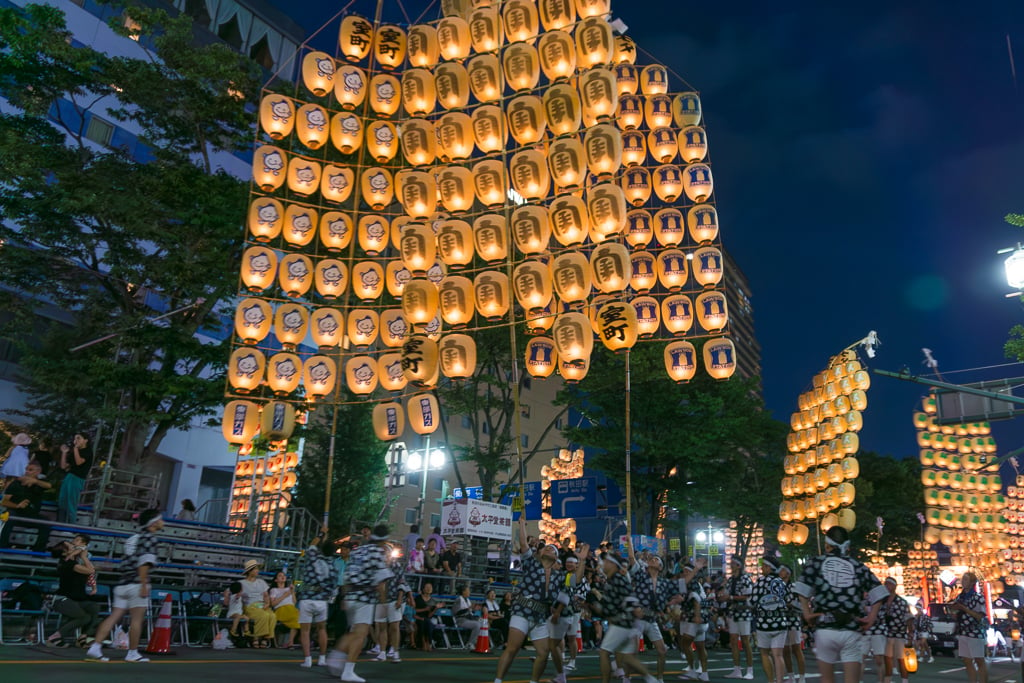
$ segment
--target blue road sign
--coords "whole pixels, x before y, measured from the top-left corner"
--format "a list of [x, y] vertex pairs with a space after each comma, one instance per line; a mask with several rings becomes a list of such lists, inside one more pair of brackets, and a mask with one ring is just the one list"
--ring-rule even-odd
[[464, 498], [482, 500], [483, 498], [483, 491], [482, 487], [466, 487], [465, 491], [460, 488], [454, 488], [452, 494], [453, 498], [457, 499]]
[[[538, 481], [524, 483], [524, 489], [525, 497], [523, 503], [523, 508], [525, 512], [527, 520], [537, 520], [541, 518], [542, 509], [541, 500], [541, 483]], [[503, 505], [513, 505], [513, 498], [519, 495], [520, 490], [518, 485], [513, 485], [504, 488], [500, 501]], [[513, 508], [513, 519], [518, 520], [520, 513]]]
[[597, 477], [584, 477], [583, 478], [552, 481], [550, 489], [551, 497], [551, 514], [553, 518], [584, 518], [597, 516]]

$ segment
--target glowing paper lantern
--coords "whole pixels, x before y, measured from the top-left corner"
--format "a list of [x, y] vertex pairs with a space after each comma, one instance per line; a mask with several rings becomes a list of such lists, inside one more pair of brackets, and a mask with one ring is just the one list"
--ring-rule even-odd
[[262, 381], [266, 364], [264, 356], [261, 352], [250, 347], [239, 347], [231, 355], [228, 365], [228, 380], [234, 390], [239, 393], [245, 394], [257, 389]]
[[610, 24], [600, 16], [590, 16], [577, 23], [575, 31], [575, 35], [577, 63], [581, 69], [587, 69], [612, 62], [615, 51], [614, 35]]
[[424, 220], [430, 217], [435, 211], [438, 192], [436, 179], [432, 173], [420, 171], [408, 171], [400, 173], [397, 179], [399, 199], [407, 214], [413, 219]]
[[559, 359], [563, 363], [585, 362], [589, 360], [593, 346], [593, 334], [591, 333], [590, 322], [584, 314], [576, 312], [569, 312], [558, 315], [552, 329], [552, 333]]
[[367, 301], [378, 299], [383, 292], [384, 286], [383, 268], [379, 264], [369, 261], [360, 261], [353, 268], [353, 278], [352, 283], [353, 291], [360, 300]]
[[287, 183], [288, 187], [292, 192], [304, 196], [315, 193], [319, 189], [321, 176], [321, 166], [317, 162], [293, 156], [288, 162]]
[[522, 92], [534, 89], [539, 82], [540, 70], [540, 62], [537, 50], [533, 45], [520, 42], [509, 46], [502, 52], [502, 67], [506, 82], [515, 92]]
[[613, 301], [604, 305], [598, 310], [597, 317], [599, 333], [598, 334], [603, 344], [611, 350], [616, 352], [628, 349], [635, 345], [638, 335], [638, 323], [635, 309], [630, 303]]
[[336, 203], [346, 202], [352, 191], [354, 180], [354, 172], [350, 169], [327, 164], [322, 171], [320, 189], [321, 195], [328, 201]]
[[386, 353], [381, 355], [377, 359], [377, 372], [379, 384], [383, 389], [392, 392], [402, 391], [407, 385], [408, 381], [405, 377], [401, 364], [401, 353]]
[[316, 211], [310, 207], [296, 204], [291, 204], [286, 208], [284, 220], [284, 239], [290, 244], [297, 246], [304, 246], [310, 242], [316, 234], [316, 228], [318, 220]]
[[319, 308], [314, 311], [310, 318], [310, 329], [313, 340], [319, 348], [327, 348], [336, 347], [341, 344], [344, 327], [344, 319], [342, 313], [332, 308]]
[[438, 291], [440, 313], [444, 322], [455, 328], [462, 327], [472, 320], [474, 310], [472, 282], [468, 278], [460, 276], [447, 276], [442, 281]]
[[370, 256], [376, 256], [388, 246], [389, 234], [386, 217], [375, 214], [366, 214], [360, 218], [356, 231], [360, 248]]
[[263, 408], [261, 415], [261, 436], [273, 442], [287, 440], [293, 433], [295, 421], [295, 408], [290, 404], [279, 401], [270, 401]]
[[265, 145], [258, 148], [254, 154], [253, 169], [253, 179], [263, 192], [272, 192], [283, 185], [287, 176], [288, 159], [283, 149], [269, 145]]
[[295, 106], [292, 100], [286, 96], [275, 94], [268, 94], [262, 98], [259, 113], [260, 127], [274, 140], [280, 140], [291, 134], [295, 123]]
[[404, 429], [405, 417], [401, 404], [394, 402], [376, 404], [373, 410], [372, 420], [377, 438], [383, 441], [390, 441], [400, 437]]
[[379, 26], [375, 34], [374, 43], [374, 59], [379, 66], [387, 70], [393, 69], [401, 65], [405, 58], [407, 47], [407, 35], [401, 27], [391, 24]]
[[438, 173], [437, 180], [438, 193], [442, 204], [446, 210], [455, 213], [465, 212], [471, 208], [474, 201], [473, 176], [472, 171], [468, 168], [460, 166], [447, 166]]
[[254, 438], [259, 428], [259, 409], [256, 403], [249, 401], [231, 401], [225, 407], [222, 422], [222, 434], [227, 442], [237, 444], [246, 444]]
[[439, 347], [439, 360], [442, 374], [452, 379], [464, 379], [470, 377], [475, 370], [477, 358], [476, 343], [472, 336], [461, 334], [451, 334], [445, 336], [442, 340]]
[[386, 121], [375, 121], [367, 127], [367, 149], [379, 163], [386, 163], [397, 155], [399, 146], [397, 129], [393, 123]]
[[646, 66], [642, 71], [640, 78], [640, 84], [641, 92], [646, 95], [659, 94], [667, 93], [668, 89], [668, 73], [666, 68], [662, 65], [656, 64]]
[[352, 65], [344, 65], [339, 68], [334, 83], [334, 90], [335, 98], [343, 110], [350, 111], [362, 105], [368, 93], [368, 79], [364, 70]]
[[297, 113], [296, 134], [302, 144], [311, 150], [319, 149], [327, 140], [329, 136], [328, 128], [329, 118], [326, 109], [316, 104], [305, 104]]
[[436, 342], [424, 335], [414, 335], [402, 346], [402, 368], [407, 380], [418, 386], [433, 386], [439, 374], [438, 355], [438, 346]]
[[507, 114], [509, 129], [514, 139], [521, 145], [528, 145], [536, 143], [543, 138], [546, 124], [542, 100], [534, 95], [521, 95], [510, 100], [507, 106]]
[[[401, 150], [405, 159], [414, 166], [424, 166], [433, 162], [436, 155], [436, 134], [433, 123], [424, 119], [412, 118], [403, 121], [400, 137]], [[431, 201], [436, 202], [436, 198]]]
[[473, 283], [475, 303], [477, 311], [488, 320], [493, 322], [501, 319], [507, 312], [510, 304], [508, 276], [498, 271], [484, 271], [476, 276]]
[[495, 102], [500, 99], [503, 89], [503, 75], [499, 59], [494, 54], [481, 54], [470, 60], [467, 66], [468, 81], [470, 90], [474, 97], [481, 102]]
[[316, 96], [321, 97], [331, 91], [333, 87], [333, 80], [336, 70], [336, 65], [333, 59], [326, 53], [313, 51], [304, 56], [302, 63], [302, 76], [304, 85]]
[[662, 301], [661, 318], [666, 329], [672, 334], [681, 335], [689, 331], [692, 327], [694, 318], [691, 300], [687, 296], [679, 294], [666, 296]]
[[538, 46], [538, 54], [541, 68], [548, 80], [552, 82], [572, 76], [576, 67], [576, 51], [573, 39], [569, 33], [559, 30], [553, 30], [542, 33]]
[[630, 287], [638, 293], [642, 294], [648, 292], [658, 281], [655, 269], [655, 259], [650, 253], [638, 251], [630, 254], [632, 276], [631, 274]]
[[655, 169], [653, 173], [653, 181], [655, 193], [663, 202], [673, 202], [678, 198], [682, 190], [682, 173], [678, 167], [672, 164], [663, 164]]
[[503, 43], [503, 29], [501, 17], [496, 6], [482, 6], [474, 8], [468, 17], [469, 30], [473, 51], [481, 54], [497, 50]]
[[591, 264], [594, 285], [603, 293], [614, 293], [623, 291], [628, 284], [631, 276], [631, 266], [628, 251], [624, 245], [615, 243], [604, 243], [597, 246], [593, 251], [591, 257]]
[[582, 253], [571, 251], [562, 254], [555, 258], [552, 265], [553, 279], [553, 286], [561, 300], [571, 305], [584, 301], [589, 296], [591, 289], [591, 282], [590, 267], [586, 258]]
[[511, 281], [513, 291], [519, 304], [530, 314], [541, 312], [551, 299], [552, 293], [551, 275], [547, 266], [537, 261], [525, 261], [515, 268]]
[[545, 155], [536, 149], [528, 149], [517, 153], [513, 156], [510, 165], [511, 180], [514, 188], [521, 196], [528, 200], [535, 200], [543, 198], [548, 194], [550, 180]]
[[277, 353], [269, 359], [267, 370], [267, 382], [274, 394], [283, 395], [294, 392], [298, 387], [302, 377], [302, 363], [297, 355], [290, 353]]
[[547, 249], [551, 235], [551, 229], [548, 210], [542, 206], [530, 205], [519, 206], [513, 213], [511, 220], [511, 231], [517, 248], [524, 254], [529, 255], [541, 254]]
[[587, 193], [586, 199], [591, 229], [591, 237], [599, 242], [622, 231], [625, 224], [627, 212], [625, 195], [620, 187], [614, 183], [608, 182], [592, 186]]
[[696, 360], [697, 356], [695, 347], [690, 342], [682, 341], [673, 341], [665, 346], [664, 357], [666, 370], [670, 378], [679, 383], [684, 383], [689, 381], [695, 376], [697, 368]]
[[640, 296], [634, 298], [629, 302], [635, 311], [637, 322], [637, 329], [640, 337], [645, 338], [651, 337], [658, 329], [660, 324], [659, 315], [659, 303], [655, 298], [648, 296]]
[[701, 104], [698, 93], [688, 92], [676, 95], [672, 101], [672, 109], [673, 121], [678, 128], [684, 128], [688, 126], [699, 124], [701, 119]]
[[688, 262], [685, 254], [680, 249], [665, 249], [656, 256], [656, 269], [660, 283], [671, 292], [676, 292], [685, 285], [688, 275]]
[[619, 169], [622, 163], [623, 136], [617, 128], [610, 124], [599, 124], [588, 129], [585, 140], [586, 161], [591, 173], [597, 176], [602, 181], [610, 179]]
[[406, 410], [410, 425], [414, 432], [421, 435], [433, 433], [436, 429], [441, 418], [437, 399], [431, 394], [417, 394], [408, 399]]
[[501, 151], [508, 136], [505, 115], [499, 107], [492, 105], [485, 105], [475, 107], [471, 117], [474, 141], [481, 152], [488, 153]]
[[683, 217], [679, 210], [672, 208], [666, 208], [658, 211], [654, 217], [654, 234], [661, 246], [672, 247], [679, 245], [683, 240], [684, 236]]
[[417, 24], [410, 27], [408, 31], [407, 44], [408, 61], [414, 67], [432, 67], [438, 62], [439, 48], [436, 28], [428, 24]]
[[687, 225], [691, 238], [698, 243], [710, 242], [717, 238], [719, 230], [717, 212], [714, 206], [707, 204], [702, 204], [690, 208], [687, 213]]
[[679, 152], [685, 162], [689, 163], [703, 161], [707, 154], [707, 141], [704, 129], [698, 126], [689, 126], [679, 131], [677, 141]]
[[554, 140], [548, 147], [548, 162], [551, 175], [557, 186], [565, 190], [575, 190], [579, 188], [587, 174], [587, 167], [583, 145], [576, 139], [572, 137], [565, 137]]
[[443, 263], [449, 266], [462, 267], [470, 263], [473, 256], [472, 229], [467, 222], [460, 220], [449, 220], [441, 222], [436, 235], [437, 252]]
[[437, 287], [427, 279], [418, 278], [408, 281], [403, 289], [402, 300], [402, 309], [406, 319], [414, 325], [424, 325], [431, 321], [437, 313], [439, 304]]
[[623, 173], [620, 182], [627, 202], [636, 207], [642, 206], [648, 202], [652, 193], [652, 183], [650, 173], [647, 168], [640, 166], [633, 166], [626, 169]]
[[508, 0], [503, 4], [502, 13], [505, 33], [510, 42], [523, 41], [528, 41], [536, 38], [540, 29], [540, 22], [537, 7], [533, 0]]
[[384, 345], [391, 348], [399, 348], [404, 344], [408, 337], [410, 332], [410, 326], [401, 309], [388, 309], [381, 312], [379, 319], [379, 336]]
[[429, 226], [417, 223], [409, 223], [402, 232], [399, 245], [399, 252], [404, 264], [414, 275], [425, 275], [426, 271], [434, 262], [436, 257], [435, 238], [433, 231]]
[[[340, 112], [331, 118], [330, 131], [330, 138], [334, 147], [344, 154], [350, 154], [360, 148], [364, 139], [364, 132], [363, 125], [359, 117], [347, 112]], [[348, 170], [349, 175], [354, 176], [352, 171]]]
[[506, 222], [503, 216], [496, 214], [483, 214], [474, 221], [473, 228], [474, 247], [478, 255], [488, 263], [495, 263], [503, 261], [507, 258], [508, 244]]
[[705, 291], [696, 297], [695, 304], [698, 320], [703, 328], [711, 333], [723, 329], [728, 322], [728, 314], [726, 298], [724, 293], [716, 291]]
[[268, 242], [279, 235], [283, 226], [284, 208], [280, 201], [270, 198], [258, 197], [250, 205], [247, 222], [250, 233], [257, 242]]
[[378, 211], [382, 210], [390, 204], [394, 197], [394, 180], [389, 170], [379, 167], [371, 167], [364, 170], [361, 175], [361, 189], [363, 198], [373, 209]]
[[708, 199], [713, 191], [713, 181], [710, 167], [702, 163], [695, 163], [687, 166], [684, 170], [683, 174], [684, 188], [687, 196], [694, 202], [702, 202]]
[[342, 55], [347, 59], [354, 62], [363, 60], [368, 56], [373, 46], [373, 24], [365, 19], [356, 15], [349, 15], [343, 19], [339, 33], [339, 47]]
[[579, 80], [579, 89], [583, 107], [583, 122], [588, 127], [605, 121], [615, 116], [617, 111], [619, 102], [615, 77], [609, 69], [601, 68], [594, 68], [582, 74]]
[[728, 379], [736, 370], [736, 356], [735, 347], [732, 341], [726, 338], [718, 338], [707, 341], [704, 345], [703, 354], [705, 370], [712, 378], [721, 380]]
[[457, 62], [445, 62], [437, 66], [434, 71], [435, 88], [438, 103], [443, 109], [451, 110], [464, 108], [468, 104], [470, 95], [469, 75], [465, 66]]
[[442, 19], [437, 23], [437, 32], [440, 55], [444, 60], [461, 60], [466, 58], [469, 54], [472, 43], [468, 21], [462, 18], [449, 16]]
[[246, 344], [254, 344], [263, 340], [270, 331], [273, 312], [269, 304], [261, 299], [249, 298], [243, 300], [237, 305], [234, 319], [236, 335]]
[[277, 268], [277, 257], [273, 251], [265, 247], [250, 247], [243, 253], [242, 280], [246, 287], [252, 292], [264, 291], [274, 280]]
[[[723, 261], [721, 251], [714, 247], [702, 247], [693, 252], [694, 270], [694, 279], [701, 285], [705, 287], [714, 286], [721, 282], [723, 274]], [[848, 407], [848, 399], [842, 397], [845, 401]], [[845, 410], [840, 414], [845, 414]]]
[[279, 307], [275, 313], [274, 324], [275, 335], [285, 349], [291, 350], [304, 341], [308, 330], [309, 317], [305, 308], [297, 304], [286, 304]]
[[325, 259], [318, 262], [315, 268], [314, 277], [315, 286], [319, 295], [327, 299], [334, 299], [343, 294], [348, 284], [347, 266], [341, 261], [333, 259]]
[[473, 148], [472, 120], [470, 116], [459, 112], [451, 112], [441, 117], [436, 124], [438, 148], [438, 155], [447, 160], [466, 158], [471, 155]]
[[334, 361], [326, 356], [316, 355], [308, 358], [304, 364], [303, 375], [303, 381], [307, 394], [313, 398], [317, 398], [329, 395], [333, 391], [336, 380], [336, 367]]
[[525, 369], [533, 378], [546, 378], [552, 375], [558, 363], [557, 351], [553, 340], [548, 337], [535, 337], [527, 341], [525, 359]]

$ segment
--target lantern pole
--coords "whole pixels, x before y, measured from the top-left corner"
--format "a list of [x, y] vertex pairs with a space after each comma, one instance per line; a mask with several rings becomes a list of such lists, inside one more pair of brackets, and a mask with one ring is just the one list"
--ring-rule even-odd
[[625, 438], [625, 478], [626, 526], [628, 543], [632, 544], [631, 491], [631, 383], [630, 349], [626, 348], [625, 353], [625, 406], [624, 410], [625, 420], [624, 428]]

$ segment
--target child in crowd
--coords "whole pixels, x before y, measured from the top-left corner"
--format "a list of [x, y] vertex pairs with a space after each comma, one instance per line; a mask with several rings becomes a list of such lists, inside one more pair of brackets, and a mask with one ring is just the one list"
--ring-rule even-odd
[[[248, 619], [243, 612], [242, 587], [240, 582], [235, 581], [230, 584], [229, 588], [224, 591], [224, 604], [227, 608], [226, 617], [233, 620], [230, 631], [233, 636], [241, 637], [248, 624]], [[241, 629], [238, 627], [242, 625]]]

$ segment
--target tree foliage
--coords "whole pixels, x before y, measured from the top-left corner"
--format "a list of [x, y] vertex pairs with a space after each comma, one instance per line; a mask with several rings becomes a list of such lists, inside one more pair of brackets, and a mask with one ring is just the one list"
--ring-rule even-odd
[[[6, 311], [0, 333], [18, 347], [26, 405], [22, 415], [34, 431], [59, 438], [99, 421], [118, 425], [120, 465], [133, 466], [155, 453], [170, 429], [186, 429], [221, 402], [226, 348], [216, 342], [226, 321], [222, 302], [236, 291], [240, 225], [247, 201], [247, 184], [217, 166], [216, 153], [245, 151], [252, 146], [251, 117], [245, 110], [258, 93], [258, 70], [251, 61], [222, 44], [196, 45], [189, 17], [171, 18], [163, 11], [133, 7], [124, 10], [138, 29], [125, 30], [123, 16], [111, 20], [111, 28], [139, 39], [139, 57], [125, 57], [73, 45], [61, 11], [48, 5], [0, 9], [0, 95], [14, 107], [0, 114], [0, 239], [0, 310]], [[101, 146], [87, 137], [88, 126], [100, 120], [111, 121], [138, 132], [137, 139], [118, 137]], [[110, 339], [75, 352], [72, 347], [110, 335]], [[153, 317], [183, 309], [154, 323]]]
[[[753, 380], [734, 379], [722, 383], [700, 374], [687, 385], [677, 385], [664, 373], [662, 345], [640, 344], [630, 352], [631, 396], [630, 402], [632, 493], [640, 528], [647, 533], [654, 532], [664, 505], [680, 509], [682, 520], [692, 513], [737, 521], [741, 534], [747, 541], [754, 524], [769, 521], [777, 512], [786, 428], [765, 411]], [[598, 451], [588, 464], [623, 484], [625, 480], [625, 356], [595, 353], [587, 377], [581, 384], [567, 388], [558, 399], [583, 416], [583, 422], [564, 431], [570, 440]]]

